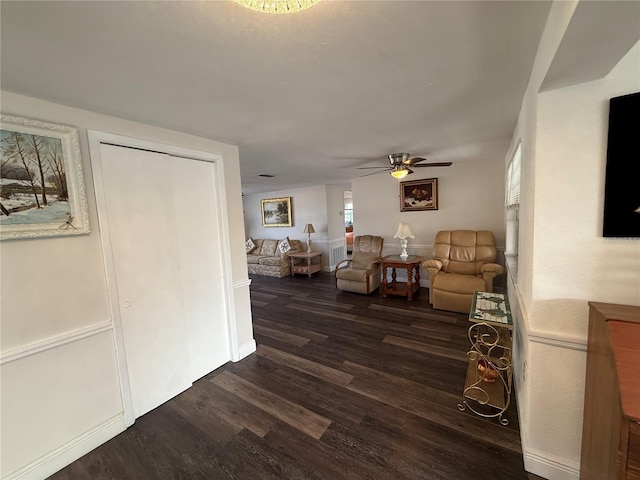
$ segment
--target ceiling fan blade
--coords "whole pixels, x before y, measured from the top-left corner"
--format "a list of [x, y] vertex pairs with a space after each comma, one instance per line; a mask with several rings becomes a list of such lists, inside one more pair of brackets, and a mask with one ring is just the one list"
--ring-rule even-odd
[[405, 162], [402, 162], [406, 165], [414, 165], [419, 162], [425, 161], [427, 160], [426, 158], [418, 157], [414, 157], [412, 158], [411, 158]]
[[440, 167], [451, 166], [453, 162], [437, 162], [439, 163], [419, 164], [414, 164], [411, 166], [416, 167]]
[[393, 170], [388, 168], [387, 169], [380, 171], [368, 173], [364, 175], [361, 175], [360, 178], [376, 174], [381, 173], [382, 173], [385, 171]]
[[356, 169], [384, 169], [389, 170], [392, 168], [385, 166], [379, 166], [377, 167], [356, 167]]

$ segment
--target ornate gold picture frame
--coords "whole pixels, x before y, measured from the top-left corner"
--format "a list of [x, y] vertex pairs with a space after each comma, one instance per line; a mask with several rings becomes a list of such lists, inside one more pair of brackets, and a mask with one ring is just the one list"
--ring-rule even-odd
[[264, 227], [292, 227], [292, 220], [291, 197], [283, 197], [281, 198], [261, 199], [262, 225]]

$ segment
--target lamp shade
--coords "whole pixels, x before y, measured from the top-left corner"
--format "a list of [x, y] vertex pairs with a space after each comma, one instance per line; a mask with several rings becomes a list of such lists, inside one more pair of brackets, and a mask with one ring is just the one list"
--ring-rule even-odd
[[395, 234], [394, 238], [406, 239], [404, 238], [414, 238], [414, 236], [406, 222], [400, 222], [399, 225], [398, 229]]
[[315, 233], [315, 230], [312, 224], [306, 224], [304, 228], [304, 233], [311, 234], [311, 233]]

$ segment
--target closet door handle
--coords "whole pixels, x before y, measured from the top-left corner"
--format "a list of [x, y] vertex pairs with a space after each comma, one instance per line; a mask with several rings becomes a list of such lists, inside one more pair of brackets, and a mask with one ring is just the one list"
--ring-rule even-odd
[[131, 302], [129, 301], [125, 301], [125, 303], [124, 301], [122, 305], [123, 307], [124, 308], [129, 308], [131, 306]]

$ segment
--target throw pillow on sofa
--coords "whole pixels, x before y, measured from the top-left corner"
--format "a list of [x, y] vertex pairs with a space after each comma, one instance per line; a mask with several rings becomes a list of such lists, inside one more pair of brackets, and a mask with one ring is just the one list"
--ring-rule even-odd
[[264, 239], [261, 250], [260, 251], [260, 255], [267, 256], [274, 256], [276, 253], [278, 240], [270, 239]]
[[288, 237], [285, 237], [285, 239], [281, 240], [278, 245], [278, 248], [281, 254], [284, 254], [291, 250], [291, 245]]
[[252, 238], [249, 238], [245, 243], [246, 249], [246, 253], [248, 254], [252, 252], [255, 248], [256, 247], [254, 242]]

